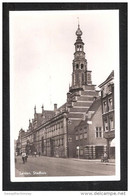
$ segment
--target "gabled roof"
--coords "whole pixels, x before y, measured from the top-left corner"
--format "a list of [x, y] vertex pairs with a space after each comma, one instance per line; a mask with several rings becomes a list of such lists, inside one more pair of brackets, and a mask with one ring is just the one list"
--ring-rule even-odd
[[65, 103], [56, 110], [60, 111], [66, 109], [66, 103]]
[[44, 110], [42, 115], [41, 113], [41, 125], [42, 123], [47, 121], [53, 117], [54, 117], [55, 113], [54, 111], [50, 110]]
[[114, 78], [114, 70], [112, 70], [112, 71], [105, 81], [99, 85], [100, 88], [107, 83], [112, 79]]
[[77, 129], [83, 125], [83, 126], [86, 125], [87, 127], [87, 122], [86, 124], [87, 119], [83, 120], [79, 121], [81, 122], [73, 129]]
[[98, 97], [92, 104], [88, 110], [87, 113], [90, 111], [97, 111], [97, 110], [101, 104], [101, 97]]
[[106, 81], [112, 78], [113, 76], [114, 78], [114, 70], [112, 70], [112, 71], [106, 80]]

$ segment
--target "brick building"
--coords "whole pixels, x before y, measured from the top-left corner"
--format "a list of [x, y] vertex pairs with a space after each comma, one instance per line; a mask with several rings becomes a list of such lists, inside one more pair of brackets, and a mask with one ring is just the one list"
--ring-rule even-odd
[[85, 119], [81, 121], [77, 127], [75, 127], [75, 141], [76, 139], [75, 145], [76, 153], [77, 157], [81, 158], [92, 159], [96, 159], [101, 158], [101, 157], [106, 149], [106, 141], [103, 137], [103, 129], [102, 116], [101, 99], [99, 96], [93, 103], [88, 110], [85, 116]]
[[[91, 73], [87, 66], [87, 59], [85, 58], [84, 45], [81, 36], [82, 36], [82, 32], [78, 24], [78, 28], [76, 32], [77, 40], [76, 38], [75, 46], [74, 57], [72, 65], [73, 69], [72, 76], [72, 84], [69, 88], [69, 92], [67, 94], [67, 101], [60, 107], [58, 109], [56, 104], [54, 104], [54, 110], [50, 111], [44, 110], [44, 107], [42, 105], [42, 112], [37, 114], [35, 106], [34, 111], [34, 118], [31, 122], [29, 119], [29, 127], [27, 131], [22, 135], [22, 139], [21, 150], [25, 150], [29, 153], [33, 153], [35, 151], [40, 152], [43, 156], [66, 157], [76, 157], [76, 144], [77, 142], [75, 136], [75, 129], [79, 124], [85, 117], [86, 113], [88, 113], [94, 101], [95, 104], [95, 99], [99, 97], [99, 92], [95, 90], [95, 85], [92, 84]], [[101, 145], [105, 145], [103, 139], [103, 144]], [[95, 117], [93, 116], [92, 121]], [[90, 142], [87, 144], [90, 145]]]

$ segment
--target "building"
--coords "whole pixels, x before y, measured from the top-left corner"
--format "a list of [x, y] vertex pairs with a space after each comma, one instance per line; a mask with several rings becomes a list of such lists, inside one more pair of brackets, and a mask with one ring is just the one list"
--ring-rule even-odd
[[[35, 106], [34, 111], [34, 118], [31, 122], [29, 119], [29, 127], [26, 133], [22, 135], [22, 150], [26, 150], [28, 154], [29, 153], [33, 153], [35, 151], [45, 156], [60, 157], [76, 157], [76, 148], [77, 142], [75, 138], [75, 129], [79, 124], [85, 117], [86, 113], [88, 112], [92, 105], [99, 96], [99, 91], [95, 90], [95, 85], [92, 84], [91, 72], [88, 68], [87, 63], [87, 59], [85, 58], [84, 45], [81, 36], [82, 36], [82, 32], [79, 25], [78, 23], [78, 28], [76, 32], [77, 40], [76, 38], [75, 46], [74, 57], [72, 65], [73, 69], [72, 76], [72, 84], [69, 88], [69, 92], [67, 94], [67, 101], [60, 107], [58, 109], [56, 104], [54, 104], [54, 110], [50, 111], [44, 110], [44, 107], [42, 105], [42, 112], [37, 114]], [[90, 145], [90, 143], [87, 144]], [[94, 120], [94, 115], [93, 118]]]
[[111, 72], [111, 73], [105, 81], [101, 84], [99, 86], [101, 89], [101, 93], [102, 111], [103, 127], [104, 133], [104, 137], [107, 141], [107, 152], [109, 157], [111, 158], [115, 158], [115, 144], [114, 140], [115, 136], [115, 123], [114, 106], [114, 71]]
[[19, 132], [19, 135], [17, 140], [16, 141], [16, 151], [18, 155], [20, 155], [23, 149], [23, 141], [22, 140], [25, 134], [25, 131], [21, 128]]
[[88, 110], [85, 116], [85, 119], [81, 121], [77, 127], [75, 127], [75, 137], [76, 143], [75, 141], [76, 147], [75, 145], [76, 153], [76, 154], [78, 158], [95, 159], [100, 159], [106, 149], [107, 144], [106, 141], [103, 136], [103, 132], [102, 113], [101, 103], [101, 99], [99, 96], [93, 103]]

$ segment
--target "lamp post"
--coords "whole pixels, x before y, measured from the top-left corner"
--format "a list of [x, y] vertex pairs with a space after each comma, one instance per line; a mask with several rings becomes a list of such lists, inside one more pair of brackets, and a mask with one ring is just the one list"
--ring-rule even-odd
[[79, 155], [80, 150], [79, 152], [80, 148], [81, 147], [77, 146], [78, 154], [78, 159], [81, 157], [79, 156], [80, 154]]

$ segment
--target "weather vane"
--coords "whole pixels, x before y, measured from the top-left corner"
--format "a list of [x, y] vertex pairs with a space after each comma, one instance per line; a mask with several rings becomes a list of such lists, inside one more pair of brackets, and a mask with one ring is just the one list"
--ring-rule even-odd
[[79, 26], [79, 17], [77, 17], [78, 21], [78, 28]]

